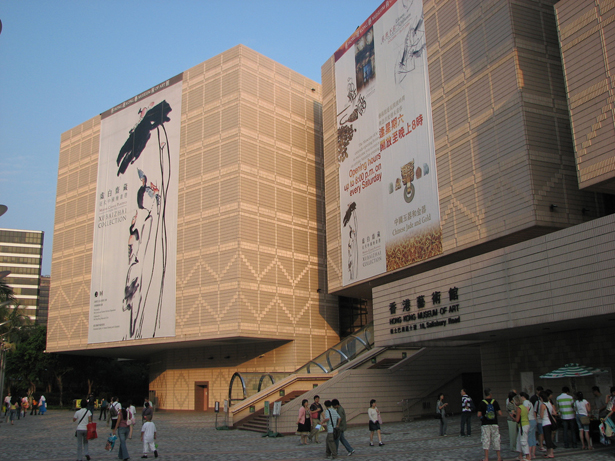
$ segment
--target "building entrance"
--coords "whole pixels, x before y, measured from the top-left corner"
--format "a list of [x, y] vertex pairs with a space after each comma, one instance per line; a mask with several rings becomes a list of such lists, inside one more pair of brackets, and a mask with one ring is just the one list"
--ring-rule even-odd
[[195, 382], [195, 411], [208, 411], [209, 406], [208, 403], [208, 388], [209, 390], [208, 382]]

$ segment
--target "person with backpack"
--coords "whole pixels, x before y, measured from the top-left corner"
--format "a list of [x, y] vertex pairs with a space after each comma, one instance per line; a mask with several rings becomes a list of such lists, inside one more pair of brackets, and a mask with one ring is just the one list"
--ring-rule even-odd
[[461, 417], [460, 430], [460, 437], [471, 437], [471, 417], [474, 404], [471, 397], [467, 394], [466, 389], [461, 389], [461, 397], [462, 401], [461, 405], [462, 409]]
[[123, 408], [122, 407], [117, 397], [112, 397], [110, 406], [109, 407], [109, 413], [111, 421], [111, 425], [112, 435], [116, 435], [119, 411]]
[[485, 398], [480, 402], [477, 415], [481, 423], [481, 440], [484, 453], [484, 461], [488, 461], [489, 457], [489, 449], [491, 445], [496, 452], [498, 461], [502, 461], [500, 450], [500, 436], [497, 416], [503, 416], [498, 402], [491, 396], [491, 389], [487, 388], [484, 391]]

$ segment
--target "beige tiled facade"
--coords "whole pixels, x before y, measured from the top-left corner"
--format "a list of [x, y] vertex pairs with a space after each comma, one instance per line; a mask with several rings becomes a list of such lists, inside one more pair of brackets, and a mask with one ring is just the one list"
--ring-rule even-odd
[[[579, 190], [576, 178], [574, 154], [552, 2], [503, 0], [495, 1], [424, 1], [424, 12], [434, 126], [443, 246], [441, 259], [462, 258], [461, 249], [476, 253], [526, 239], [542, 233], [581, 223], [604, 213], [600, 196]], [[341, 268], [338, 167], [336, 159], [335, 91], [334, 82], [335, 62], [333, 57], [322, 66], [328, 261], [329, 288], [331, 292], [342, 292]], [[370, 282], [377, 285], [388, 279], [382, 276]], [[401, 269], [394, 279], [409, 272]]]
[[615, 36], [615, 3], [604, 0], [561, 0], [555, 5], [567, 90], [576, 156], [578, 180], [581, 188], [611, 193], [615, 193], [615, 114], [614, 110], [615, 94], [613, 83], [615, 59], [613, 55]]
[[87, 344], [94, 213], [100, 128], [100, 117], [94, 118], [63, 134], [61, 139], [47, 351], [78, 351], [119, 356], [151, 357], [152, 385], [162, 408], [194, 409], [195, 382], [209, 382], [209, 405], [227, 398], [230, 376], [236, 371], [279, 371], [290, 372], [339, 341], [336, 298], [326, 295], [321, 101], [320, 85], [241, 45], [183, 72], [176, 283], [176, 337], [138, 340], [130, 343]]

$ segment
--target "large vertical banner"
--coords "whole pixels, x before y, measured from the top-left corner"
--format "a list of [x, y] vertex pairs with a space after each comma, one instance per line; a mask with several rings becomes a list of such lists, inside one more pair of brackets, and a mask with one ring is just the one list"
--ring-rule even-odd
[[181, 74], [117, 106], [102, 114], [92, 266], [88, 343], [95, 343], [138, 339], [175, 335], [175, 285], [179, 154], [182, 88]]
[[441, 254], [442, 247], [435, 153], [422, 0], [386, 0], [335, 54], [335, 76], [337, 100], [338, 155], [341, 205], [343, 284], [348, 285]]

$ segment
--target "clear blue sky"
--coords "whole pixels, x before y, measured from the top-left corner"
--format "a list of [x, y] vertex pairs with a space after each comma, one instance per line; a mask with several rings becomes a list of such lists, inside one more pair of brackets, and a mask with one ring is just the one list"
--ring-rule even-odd
[[238, 44], [242, 44], [316, 81], [321, 82], [321, 66], [353, 32], [380, 4], [382, 0], [179, 0], [174, 2], [158, 0], [3, 0], [0, 4], [0, 17], [3, 27], [0, 37], [0, 202], [10, 209], [0, 220], [0, 228], [43, 230], [45, 234], [43, 274], [51, 274], [51, 256], [60, 137], [62, 133], [121, 102], [167, 79]]

